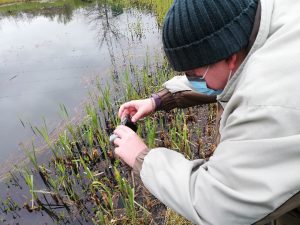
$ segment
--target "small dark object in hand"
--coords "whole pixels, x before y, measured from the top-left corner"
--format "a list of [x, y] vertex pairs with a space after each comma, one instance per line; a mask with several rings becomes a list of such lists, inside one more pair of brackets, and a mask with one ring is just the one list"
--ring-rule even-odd
[[[130, 128], [135, 132], [137, 131], [137, 125], [130, 120], [132, 119], [128, 116], [127, 116], [121, 121], [121, 125], [124, 125]], [[109, 139], [110, 143], [113, 143], [114, 141], [118, 136], [116, 134], [112, 134]]]
[[126, 126], [130, 128], [135, 132], [137, 131], [137, 125], [130, 120], [132, 119], [128, 116], [126, 117], [122, 120], [121, 124]]

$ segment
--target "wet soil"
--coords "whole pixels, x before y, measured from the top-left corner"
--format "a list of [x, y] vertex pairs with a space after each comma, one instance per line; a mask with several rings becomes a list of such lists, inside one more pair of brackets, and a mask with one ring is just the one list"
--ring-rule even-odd
[[[84, 158], [87, 165], [94, 174], [97, 174], [97, 179], [104, 184], [111, 190], [114, 208], [113, 224], [118, 224], [131, 223], [125, 218], [126, 212], [122, 195], [122, 191], [117, 187], [116, 174], [113, 168], [118, 168], [120, 175], [128, 180], [131, 186], [135, 188], [135, 200], [152, 214], [145, 217], [145, 212], [139, 208], [137, 211], [137, 219], [136, 224], [164, 224], [165, 220], [166, 207], [146, 190], [138, 176], [134, 175], [130, 169], [122, 163], [116, 162], [113, 156], [113, 148], [108, 150], [109, 160], [106, 160], [103, 154], [103, 151], [96, 142], [95, 147], [92, 152], [88, 152], [88, 145], [85, 139], [78, 137], [78, 141], [72, 145], [74, 154], [71, 159], [65, 156], [59, 157], [55, 157], [49, 152], [38, 157], [39, 165], [39, 169], [28, 169], [30, 174], [33, 174], [34, 186], [34, 190], [40, 190], [39, 197], [32, 202], [32, 198], [28, 186], [25, 181], [23, 172], [12, 172], [6, 182], [1, 184], [0, 188], [2, 199], [0, 206], [1, 215], [0, 221], [4, 224], [93, 224], [92, 218], [94, 218], [97, 212], [96, 208], [109, 208], [108, 197], [106, 193], [101, 189], [94, 191], [90, 188], [91, 182], [85, 175], [84, 168], [76, 166], [74, 160], [80, 157]], [[214, 146], [213, 142], [215, 134], [214, 124], [215, 125], [214, 116], [209, 117], [210, 111], [215, 109], [215, 105], [190, 108], [185, 110], [191, 137], [194, 141], [195, 145], [191, 145], [191, 159], [202, 158], [204, 157], [208, 159], [214, 150]], [[68, 189], [61, 187], [57, 190], [53, 186], [50, 181], [50, 177], [60, 179], [57, 168], [61, 164], [66, 167], [65, 176], [66, 181], [76, 194], [74, 198]], [[172, 144], [167, 141], [168, 139], [166, 130], [161, 130], [157, 133], [156, 146], [165, 147], [169, 148]], [[168, 123], [173, 124], [176, 113], [176, 110], [168, 113], [162, 112], [158, 112], [159, 116], [163, 116]], [[111, 133], [114, 127], [105, 127], [107, 133]], [[193, 132], [200, 127], [202, 129], [200, 138], [198, 132]], [[75, 178], [69, 180], [67, 176]], [[158, 116], [154, 116], [153, 119], [158, 118]]]

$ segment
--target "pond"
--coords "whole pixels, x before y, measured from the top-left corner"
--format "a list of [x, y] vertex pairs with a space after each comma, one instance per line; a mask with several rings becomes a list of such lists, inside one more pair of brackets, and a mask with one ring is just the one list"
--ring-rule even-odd
[[151, 12], [134, 9], [127, 10], [120, 8], [104, 7], [103, 4], [91, 4], [73, 9], [59, 10], [48, 10], [44, 12], [20, 13], [13, 15], [1, 15], [0, 20], [0, 108], [1, 113], [0, 122], [0, 170], [2, 174], [23, 159], [24, 153], [19, 143], [30, 144], [35, 137], [31, 128], [42, 126], [45, 120], [50, 133], [55, 130], [61, 120], [60, 115], [60, 105], [64, 104], [73, 118], [81, 111], [81, 103], [87, 99], [90, 85], [96, 78], [100, 78], [102, 83], [110, 82], [111, 78], [119, 69], [130, 61], [137, 64], [142, 63], [147, 55], [152, 55], [161, 50], [161, 40], [159, 28], [156, 18]]
[[[134, 176], [130, 168], [114, 157], [114, 147], [109, 141], [110, 136], [120, 121], [116, 115], [119, 104], [130, 99], [143, 98], [158, 90], [165, 81], [178, 74], [173, 71], [162, 56], [160, 28], [163, 16], [170, 5], [172, 0], [83, 0], [71, 0], [37, 2], [32, 1], [0, 7], [0, 108], [1, 112], [0, 127], [0, 172], [7, 175], [0, 181], [0, 224], [173, 224], [169, 209], [146, 190], [139, 178]], [[176, 109], [169, 112], [159, 111], [137, 122], [137, 133], [145, 142], [149, 148], [164, 147], [179, 151], [188, 159], [209, 158], [215, 147], [212, 141], [215, 134], [215, 105], [183, 109]], [[26, 152], [26, 166], [20, 165], [24, 157], [23, 146], [28, 146], [30, 151]], [[7, 173], [4, 172], [18, 164], [17, 168]], [[189, 224], [182, 220], [175, 224]], [[35, 147], [29, 145], [34, 141]], [[14, 0], [3, 0], [9, 2]]]

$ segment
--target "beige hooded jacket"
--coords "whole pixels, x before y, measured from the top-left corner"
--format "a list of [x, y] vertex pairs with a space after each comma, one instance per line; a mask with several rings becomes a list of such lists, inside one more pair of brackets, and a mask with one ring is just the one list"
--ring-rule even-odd
[[[164, 148], [154, 148], [145, 156], [140, 175], [145, 186], [159, 199], [167, 205], [197, 224], [226, 225], [247, 225], [252, 224], [262, 219], [296, 196], [300, 189], [300, 70], [300, 0], [261, 0], [261, 14], [260, 27], [255, 41], [247, 57], [218, 98], [224, 109], [220, 124], [221, 141], [208, 163], [201, 159], [192, 161], [185, 159], [180, 153]], [[185, 77], [176, 77], [164, 85], [171, 93], [189, 89]]]

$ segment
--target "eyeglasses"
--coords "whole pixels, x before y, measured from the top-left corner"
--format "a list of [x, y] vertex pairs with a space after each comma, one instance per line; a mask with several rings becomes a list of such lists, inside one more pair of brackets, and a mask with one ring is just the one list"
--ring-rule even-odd
[[186, 77], [189, 81], [200, 80], [204, 80], [207, 74], [209, 69], [209, 65], [208, 65], [203, 75], [196, 76], [194, 75], [189, 75], [186, 73], [185, 72]]

